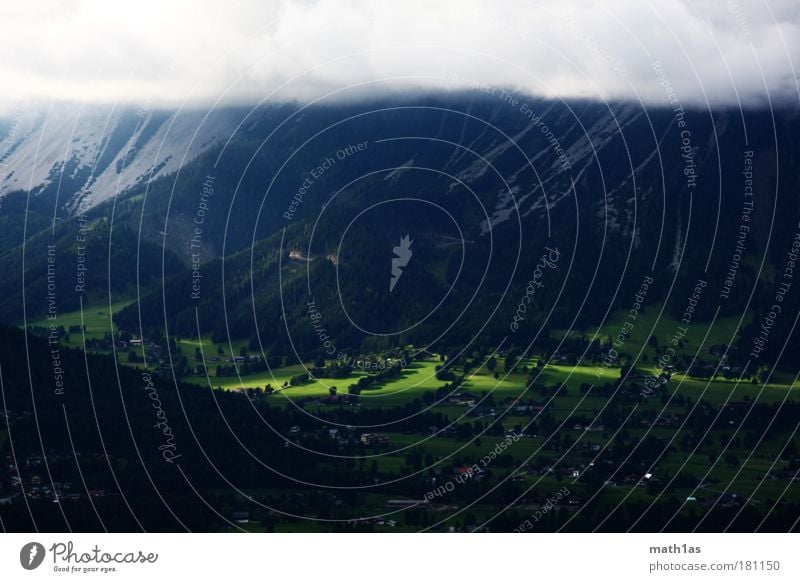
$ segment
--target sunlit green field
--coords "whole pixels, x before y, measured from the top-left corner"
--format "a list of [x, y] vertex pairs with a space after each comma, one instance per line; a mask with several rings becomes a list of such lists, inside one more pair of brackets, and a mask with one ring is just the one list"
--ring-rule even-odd
[[[661, 346], [666, 345], [683, 323], [666, 312], [659, 313], [661, 307], [649, 306], [641, 310], [620, 350], [636, 356], [640, 351], [650, 359], [654, 356], [654, 349], [647, 343], [650, 337], [654, 335]], [[738, 330], [749, 322], [750, 315], [740, 321], [739, 317], [718, 318], [712, 325], [710, 321], [694, 320], [687, 326], [682, 353], [694, 355], [696, 351], [706, 352], [710, 346], [731, 344], [736, 337]], [[602, 326], [583, 330], [558, 330], [553, 333], [556, 338], [566, 335], [583, 335], [590, 339], [595, 338], [603, 341], [607, 341], [617, 336], [626, 320], [627, 311], [620, 311], [611, 315]]]
[[[245, 376], [218, 377], [214, 375], [215, 362], [208, 361], [209, 356], [206, 356], [206, 361], [209, 368], [209, 376], [188, 376], [182, 379], [190, 383], [196, 384], [229, 390], [271, 387], [276, 390], [280, 390], [289, 382], [291, 378], [305, 372], [306, 368], [302, 365], [288, 366]], [[312, 383], [306, 386], [291, 387], [290, 390], [303, 389], [313, 389], [318, 388], [321, 395], [323, 389], [326, 395], [329, 391], [319, 383]], [[309, 370], [313, 367], [312, 363], [304, 364]], [[350, 382], [350, 379], [344, 379], [345, 382]]]
[[117, 333], [117, 327], [112, 318], [113, 314], [130, 304], [130, 299], [124, 299], [111, 304], [94, 303], [89, 305], [84, 305], [83, 312], [79, 310], [63, 313], [57, 313], [57, 318], [50, 320], [45, 318], [29, 323], [30, 326], [48, 327], [53, 324], [64, 327], [66, 331], [71, 326], [85, 325], [85, 333], [70, 333], [68, 345], [76, 347], [83, 347], [83, 339], [85, 334], [86, 339], [101, 339], [108, 333]]
[[[670, 394], [705, 400], [713, 404], [749, 399], [769, 403], [800, 397], [800, 384], [792, 381], [794, 376], [778, 374], [779, 382], [763, 385], [719, 378], [712, 381], [693, 378], [676, 373], [666, 387]], [[214, 365], [210, 363], [211, 374], [210, 378], [194, 376], [184, 378], [186, 382], [230, 390], [272, 386], [281, 396], [293, 399], [326, 396], [334, 385], [340, 394], [347, 393], [347, 387], [356, 382], [365, 372], [356, 371], [348, 378], [314, 380], [301, 386], [287, 386], [291, 378], [312, 368], [312, 364], [290, 366], [241, 377], [217, 377], [213, 375]], [[567, 385], [567, 393], [559, 392], [557, 414], [560, 409], [588, 411], [598, 410], [608, 399], [597, 395], [597, 387], [607, 382], [615, 382], [619, 376], [619, 368], [603, 368], [593, 365], [557, 365], [548, 365], [536, 375], [536, 383], [548, 386]], [[357, 397], [361, 405], [378, 406], [394, 406], [420, 398], [427, 391], [434, 391], [445, 383], [435, 378], [437, 362], [416, 362], [404, 371], [401, 378], [364, 391]], [[493, 372], [480, 368], [469, 373], [461, 389], [480, 397], [491, 395], [495, 401], [522, 396], [529, 398], [542, 398], [527, 387], [527, 373], [497, 371]], [[594, 392], [584, 398], [579, 388], [584, 384], [595, 386]], [[654, 399], [646, 404], [653, 407], [660, 407], [660, 400]], [[640, 368], [644, 373], [654, 373], [656, 369]], [[504, 369], [501, 359], [497, 370]]]
[[[346, 394], [348, 386], [357, 382], [366, 373], [355, 369], [349, 377], [332, 379], [324, 378], [311, 381], [305, 385], [288, 386], [290, 379], [311, 369], [314, 365], [308, 362], [305, 366], [301, 365], [288, 366], [268, 371], [241, 377], [217, 377], [212, 375], [208, 378], [195, 376], [183, 378], [188, 382], [230, 390], [270, 386], [278, 392], [272, 398], [298, 399], [312, 397], [320, 397], [329, 395], [331, 387], [336, 387], [339, 394]], [[394, 381], [363, 390], [357, 397], [361, 404], [367, 406], [394, 406], [420, 397], [425, 391], [434, 391], [444, 384], [435, 377], [435, 362], [416, 362], [403, 371], [402, 377]]]
[[[747, 396], [760, 402], [779, 402], [786, 398], [797, 399], [800, 395], [800, 384], [795, 380], [793, 375], [783, 372], [777, 372], [770, 383], [763, 387], [761, 383], [753, 384], [748, 380], [739, 382], [735, 379], [727, 380], [720, 377], [714, 380], [693, 378], [683, 374], [675, 374], [667, 385], [667, 391], [696, 399], [700, 398], [719, 405], [727, 400], [735, 401], [743, 399]], [[578, 389], [582, 384], [599, 385], [619, 379], [619, 368], [612, 367], [604, 369], [599, 366], [589, 365], [547, 365], [537, 382], [550, 385], [562, 382], [572, 389]], [[641, 366], [637, 368], [645, 373], [655, 374], [656, 370], [651, 366]]]
[[[214, 375], [217, 364], [230, 365], [225, 359], [237, 354], [248, 342], [237, 339], [230, 344], [214, 344], [208, 336], [198, 339], [176, 338], [179, 348], [192, 365], [196, 364], [195, 355], [198, 348], [202, 351], [210, 376], [185, 376], [182, 380], [195, 384], [228, 390], [271, 387], [278, 392], [275, 396], [291, 399], [326, 396], [334, 385], [341, 395], [365, 373], [356, 369], [349, 378], [313, 380], [301, 386], [288, 386], [291, 378], [312, 368], [311, 363], [293, 365], [240, 377], [218, 377]], [[796, 399], [800, 394], [800, 385], [791, 373], [776, 371], [766, 387], [746, 381], [727, 380], [720, 377], [711, 381], [675, 374], [667, 386], [668, 392], [717, 404], [748, 398], [762, 402], [779, 402], [787, 398]], [[600, 409], [606, 400], [591, 394], [581, 402], [580, 388], [583, 384], [598, 386], [618, 380], [619, 368], [589, 364], [576, 366], [553, 362], [534, 374], [535, 384], [550, 386], [565, 384], [569, 393], [559, 396], [556, 414]], [[435, 378], [437, 361], [414, 362], [399, 379], [365, 390], [357, 397], [360, 404], [367, 406], [395, 406], [420, 398], [428, 391], [434, 391], [446, 383]], [[528, 372], [534, 369], [537, 357], [533, 356], [520, 361], [512, 373], [505, 372], [504, 358], [497, 358], [497, 367], [492, 371], [482, 368], [470, 370], [462, 388], [481, 397], [490, 393], [495, 400], [518, 396], [535, 397], [528, 388]], [[649, 362], [639, 361], [637, 369], [646, 374], [656, 374], [654, 352], [647, 342], [652, 332], [662, 346], [680, 323], [668, 316], [659, 317], [656, 308], [642, 310], [623, 349], [632, 354], [643, 346], [645, 355], [650, 353]], [[83, 310], [58, 314], [54, 322], [44, 319], [31, 322], [31, 326], [47, 326], [54, 323], [67, 329], [71, 326], [85, 325], [85, 338], [102, 338], [107, 333], [118, 331], [111, 316], [131, 302], [127, 299], [115, 302], [110, 306], [98, 303], [85, 306]], [[719, 319], [709, 331], [709, 322], [696, 322], [689, 327], [683, 352], [693, 354], [702, 346], [701, 353], [709, 346], [727, 343], [731, 340], [739, 323], [738, 318]], [[617, 313], [596, 335], [605, 339], [619, 331], [625, 313]], [[84, 335], [79, 332], [69, 334], [69, 345], [82, 348]], [[210, 361], [217, 356], [220, 362]], [[647, 405], [658, 406], [657, 401]]]
[[239, 354], [242, 347], [247, 347], [249, 342], [245, 340], [233, 340], [230, 344], [226, 343], [221, 343], [215, 344], [212, 340], [210, 336], [204, 336], [200, 339], [194, 338], [189, 339], [183, 338], [176, 338], [177, 345], [182, 350], [183, 354], [191, 359], [193, 358], [197, 348], [200, 348], [207, 363], [210, 364], [210, 359], [214, 356], [218, 356], [222, 358], [229, 358]]

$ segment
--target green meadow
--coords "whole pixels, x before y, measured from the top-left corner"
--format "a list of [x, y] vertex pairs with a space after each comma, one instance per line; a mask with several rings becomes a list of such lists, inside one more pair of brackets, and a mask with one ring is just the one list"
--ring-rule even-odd
[[[290, 399], [327, 396], [334, 385], [341, 395], [366, 372], [356, 369], [348, 378], [328, 379], [312, 379], [303, 385], [289, 386], [290, 379], [313, 368], [312, 362], [287, 366], [244, 376], [215, 377], [216, 365], [232, 365], [225, 361], [247, 347], [247, 340], [235, 340], [230, 343], [215, 344], [208, 335], [198, 339], [177, 338], [177, 345], [193, 366], [200, 362], [194, 356], [200, 348], [209, 372], [209, 377], [190, 375], [181, 379], [189, 383], [228, 390], [272, 387], [280, 396]], [[704, 380], [677, 373], [667, 385], [669, 392], [696, 399], [701, 398], [714, 404], [746, 399], [772, 403], [799, 396], [800, 385], [792, 374], [776, 370], [767, 386], [718, 377], [712, 380]], [[591, 394], [581, 401], [581, 385], [600, 385], [618, 380], [620, 367], [603, 367], [597, 364], [576, 365], [551, 363], [538, 372], [535, 383], [550, 386], [565, 384], [568, 394], [558, 396], [558, 407], [566, 412], [598, 410], [606, 400]], [[357, 398], [362, 406], [397, 406], [421, 397], [425, 392], [434, 391], [446, 383], [436, 379], [436, 361], [414, 362], [399, 378], [364, 390]], [[506, 373], [503, 358], [498, 358], [495, 371], [480, 367], [468, 372], [462, 389], [481, 397], [490, 393], [496, 401], [523, 395], [535, 397], [527, 388], [529, 371], [535, 368], [537, 356], [521, 359], [514, 371]], [[681, 324], [669, 315], [659, 316], [657, 308], [649, 307], [641, 312], [622, 349], [634, 355], [641, 349], [646, 358], [639, 358], [636, 369], [645, 374], [655, 374], [657, 355], [648, 340], [653, 334], [663, 346]], [[41, 319], [31, 322], [30, 326], [46, 327], [53, 323], [67, 329], [84, 324], [86, 339], [97, 339], [118, 331], [112, 315], [129, 304], [130, 298], [110, 304], [93, 303], [80, 310], [58, 314], [55, 320]], [[692, 355], [699, 350], [702, 356], [706, 355], [708, 346], [730, 343], [740, 322], [737, 318], [721, 318], [712, 326], [707, 322], [694, 322], [688, 328], [682, 353]], [[625, 312], [618, 312], [595, 333], [571, 331], [571, 336], [580, 333], [605, 340], [616, 336], [625, 319]], [[83, 347], [83, 333], [69, 333], [68, 346]], [[121, 354], [121, 364], [140, 366], [129, 364]]]
[[[800, 397], [800, 385], [786, 374], [778, 374], [779, 381], [763, 385], [724, 379], [706, 380], [694, 378], [681, 374], [675, 374], [667, 385], [669, 393], [694, 399], [702, 399], [716, 405], [729, 401], [750, 400], [771, 403]], [[340, 395], [347, 393], [347, 388], [366, 373], [357, 370], [347, 378], [312, 380], [304, 385], [288, 386], [291, 378], [313, 368], [310, 362], [304, 366], [300, 365], [289, 366], [240, 377], [217, 377], [212, 374], [209, 378], [198, 376], [188, 376], [183, 379], [191, 383], [230, 390], [271, 386], [282, 396], [293, 399], [326, 396], [334, 385]], [[556, 403], [566, 411], [592, 411], [602, 407], [608, 398], [596, 396], [596, 388], [607, 382], [614, 382], [619, 376], [619, 368], [604, 368], [594, 365], [569, 365], [554, 364], [546, 366], [539, 374], [537, 384], [555, 386], [563, 383], [567, 388], [567, 393], [560, 393]], [[366, 406], [389, 406], [400, 405], [421, 397], [427, 391], [433, 391], [446, 384], [435, 377], [437, 362], [416, 362], [403, 371], [401, 378], [364, 390], [358, 397], [359, 404]], [[468, 373], [462, 389], [481, 397], [491, 394], [495, 401], [518, 397], [543, 398], [527, 388], [527, 373], [517, 372], [509, 374], [498, 372], [498, 378], [494, 378], [494, 373], [482, 368]], [[585, 384], [595, 386], [595, 392], [584, 398], [579, 388]], [[654, 407], [660, 406], [660, 401], [652, 400], [645, 404]], [[638, 368], [645, 373], [655, 373], [655, 368]], [[498, 368], [503, 368], [501, 359]]]
[[[307, 398], [329, 396], [331, 387], [336, 387], [339, 394], [346, 394], [349, 386], [355, 383], [367, 373], [356, 369], [349, 377], [312, 379], [308, 383], [294, 386], [289, 385], [291, 378], [306, 372], [314, 367], [310, 362], [303, 365], [288, 366], [242, 377], [213, 377], [213, 363], [210, 377], [190, 376], [183, 378], [187, 382], [229, 390], [272, 387], [278, 393], [273, 398], [283, 397], [294, 400]], [[424, 392], [436, 390], [444, 384], [435, 377], [435, 362], [415, 362], [403, 370], [401, 377], [391, 382], [383, 383], [362, 391], [358, 396], [359, 403], [365, 406], [394, 406], [421, 397]]]
[[211, 365], [211, 357], [218, 356], [223, 359], [239, 355], [242, 348], [247, 348], [249, 342], [245, 340], [232, 340], [230, 344], [226, 343], [214, 343], [210, 336], [204, 336], [198, 339], [194, 338], [189, 339], [183, 338], [176, 338], [176, 343], [184, 355], [192, 359], [198, 348], [200, 349], [208, 365]]
[[101, 339], [108, 333], [116, 334], [118, 330], [116, 325], [113, 321], [113, 315], [131, 303], [130, 298], [114, 302], [110, 305], [101, 303], [93, 303], [84, 305], [83, 310], [78, 310], [62, 313], [58, 313], [54, 319], [43, 318], [29, 323], [30, 327], [47, 327], [51, 325], [62, 326], [66, 330], [73, 326], [85, 325], [85, 333], [70, 333], [67, 344], [73, 347], [83, 347], [83, 338], [90, 339]]
[[[740, 321], [740, 317], [730, 317], [718, 318], [715, 322], [694, 320], [687, 326], [665, 311], [660, 314], [660, 308], [654, 305], [643, 308], [630, 328], [623, 347], [618, 349], [633, 355], [641, 353], [651, 359], [655, 358], [655, 352], [648, 339], [654, 335], [660, 345], [666, 345], [681, 327], [687, 327], [683, 336], [684, 346], [679, 352], [692, 355], [699, 350], [703, 354], [712, 346], [729, 344], [734, 341], [740, 328], [749, 323], [749, 316]], [[588, 339], [596, 339], [607, 342], [617, 337], [626, 322], [627, 311], [618, 311], [613, 314], [601, 326], [587, 329], [571, 330], [557, 330], [553, 332], [554, 337], [573, 336], [584, 336]]]

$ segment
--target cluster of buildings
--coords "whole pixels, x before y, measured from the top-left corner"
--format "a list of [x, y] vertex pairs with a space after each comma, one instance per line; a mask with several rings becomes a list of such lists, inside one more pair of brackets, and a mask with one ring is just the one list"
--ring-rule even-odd
[[[77, 500], [83, 497], [104, 497], [108, 493], [103, 489], [91, 489], [82, 493], [75, 490], [72, 481], [51, 481], [47, 478], [44, 468], [44, 461], [41, 455], [32, 454], [27, 456], [17, 465], [11, 455], [6, 455], [6, 467], [12, 492], [0, 498], [0, 504], [12, 503], [15, 498], [23, 494], [31, 499], [51, 499], [54, 503], [63, 500]], [[55, 462], [68, 457], [58, 454], [48, 455], [48, 461]]]

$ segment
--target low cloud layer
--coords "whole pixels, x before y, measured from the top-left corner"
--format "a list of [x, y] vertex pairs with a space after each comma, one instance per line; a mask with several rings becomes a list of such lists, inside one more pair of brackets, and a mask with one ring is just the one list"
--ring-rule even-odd
[[193, 2], [74, 0], [60, 3], [3, 2], [0, 13], [4, 26], [0, 41], [0, 104], [4, 109], [20, 103], [58, 100], [170, 107], [181, 104], [246, 103], [275, 100], [349, 99], [403, 90], [505, 87], [535, 95], [560, 98], [639, 99], [652, 104], [751, 104], [798, 102], [797, 66], [800, 55], [800, 3], [794, 0], [560, 0], [491, 2], [466, 0], [377, 2], [369, 0], [278, 1], [232, 0]]

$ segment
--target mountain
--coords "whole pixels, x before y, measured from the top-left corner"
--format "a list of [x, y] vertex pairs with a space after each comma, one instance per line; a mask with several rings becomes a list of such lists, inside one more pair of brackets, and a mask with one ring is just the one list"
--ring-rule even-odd
[[[201, 333], [250, 338], [255, 345], [285, 353], [293, 347], [311, 350], [320, 346], [307, 312], [307, 301], [317, 301], [327, 327], [347, 347], [410, 328], [386, 342], [440, 342], [460, 346], [478, 335], [485, 341], [529, 342], [544, 321], [551, 327], [589, 326], [605, 319], [612, 310], [627, 307], [646, 275], [656, 279], [647, 303], [667, 298], [668, 310], [680, 318], [691, 290], [699, 278], [712, 283], [694, 314], [698, 318], [745, 313], [774, 294], [775, 272], [781, 270], [798, 221], [797, 172], [779, 170], [798, 167], [798, 118], [795, 111], [674, 111], [623, 104], [533, 102], [512, 108], [485, 97], [461, 96], [446, 102], [441, 96], [408, 102], [389, 102], [285, 111], [286, 118], [266, 132], [256, 124], [247, 139], [221, 154], [219, 167], [243, 169], [215, 181], [215, 204], [223, 209], [224, 223], [202, 233], [217, 249], [203, 268], [202, 296], [191, 302], [191, 272], [180, 273], [119, 317], [122, 323], [162, 326], [165, 312], [175, 334], [197, 334], [197, 306]], [[557, 248], [563, 260], [537, 294], [518, 334], [509, 334], [509, 324], [546, 248]], [[170, 212], [153, 212], [163, 226], [190, 221], [193, 205], [180, 202], [187, 193], [196, 208], [203, 162], [198, 160], [193, 184], [180, 178], [171, 185]], [[410, 234], [419, 253], [394, 293], [389, 284], [393, 246]], [[180, 229], [175, 239], [168, 232], [164, 244], [176, 250], [188, 234]], [[335, 156], [353, 141], [366, 143], [364, 151]], [[747, 207], [748, 237], [739, 249], [742, 217]], [[735, 282], [722, 288], [735, 262]]]
[[[353, 531], [385, 527], [368, 518], [409, 499], [432, 502], [391, 513], [407, 529], [442, 529], [447, 509], [486, 512], [493, 531], [515, 531], [565, 478], [576, 510], [549, 512], [541, 530], [600, 531], [785, 531], [796, 527], [797, 499], [785, 493], [800, 466], [794, 439], [798, 405], [787, 386], [798, 369], [800, 288], [793, 280], [800, 243], [800, 120], [796, 110], [667, 110], [626, 103], [516, 101], [465, 92], [323, 106], [288, 104], [211, 112], [221, 129], [195, 149], [192, 141], [151, 159], [169, 163], [151, 174], [111, 163], [143, 134], [133, 117], [117, 126], [120, 141], [82, 132], [86, 153], [70, 157], [73, 167], [29, 189], [4, 190], [0, 202], [0, 320], [18, 326], [89, 305], [105, 326], [106, 306], [128, 304], [113, 316], [122, 333], [111, 355], [100, 331], [82, 352], [75, 317], [63, 320], [65, 331], [0, 326], [0, 379], [6, 428], [0, 435], [10, 460], [0, 478], [0, 519], [8, 531], [232, 530], [242, 509], [256, 527]], [[372, 373], [330, 363], [341, 354], [389, 367]], [[37, 156], [14, 149], [15, 172], [35, 173]], [[478, 479], [454, 480], [483, 457], [494, 459]], [[213, 389], [236, 373], [256, 388]], [[767, 473], [742, 461], [755, 455], [775, 461]], [[618, 503], [623, 486], [642, 494], [632, 505]], [[205, 112], [165, 112], [165, 120], [190, 115], [200, 124]], [[309, 382], [300, 361], [316, 379], [336, 379], [336, 386]], [[108, 189], [113, 174], [126, 187]], [[692, 496], [697, 502], [681, 511], [678, 505]], [[464, 516], [464, 528], [485, 518]], [[720, 326], [693, 325], [725, 317]], [[140, 149], [130, 159], [147, 164]], [[7, 135], [20, 137], [7, 119]], [[648, 347], [635, 357], [633, 343]]]
[[57, 198], [57, 205], [75, 212], [93, 207], [115, 196], [158, 177], [172, 173], [230, 136], [237, 128], [237, 116], [230, 110], [211, 111], [163, 111], [144, 108], [53, 105], [49, 110], [29, 109], [15, 111], [0, 127], [2, 146], [0, 153], [0, 192], [29, 191], [36, 195], [51, 194]]
[[[667, 309], [679, 317], [698, 278], [710, 283], [694, 314], [698, 318], [754, 312], [773, 295], [799, 216], [800, 119], [796, 111], [658, 109], [632, 103], [565, 102], [523, 98], [504, 99], [479, 92], [440, 94], [325, 106], [290, 104], [243, 109], [167, 114], [126, 166], [121, 138], [93, 141], [87, 129], [84, 156], [74, 163], [84, 192], [91, 190], [94, 200], [87, 217], [130, 232], [140, 246], [162, 248], [161, 274], [137, 277], [137, 270], [153, 269], [153, 259], [134, 261], [115, 289], [139, 283], [141, 310], [134, 306], [118, 315], [120, 324], [132, 330], [170, 326], [171, 332], [186, 335], [200, 333], [248, 338], [270, 350], [287, 351], [296, 337], [304, 350], [320, 349], [318, 335], [308, 319], [307, 304], [314, 300], [342, 346], [358, 346], [364, 341], [462, 344], [475, 338], [528, 345], [540, 327], [588, 327], [604, 320], [614, 309], [627, 308], [645, 276], [655, 280], [646, 302], [667, 301]], [[41, 228], [46, 208], [67, 224], [79, 219], [73, 203], [62, 206], [47, 183], [26, 198], [42, 209], [37, 224]], [[531, 299], [531, 309], [514, 330], [510, 325], [543, 256], [555, 249], [559, 258]], [[152, 111], [138, 121], [131, 111], [114, 126], [135, 145], [156, 117]], [[405, 236], [413, 241], [413, 255], [396, 287], [391, 287], [393, 249]], [[182, 129], [156, 157], [152, 150], [171, 133], [170, 124]], [[163, 164], [145, 184], [142, 160]], [[125, 188], [108, 189], [109, 178], [116, 170]]]

